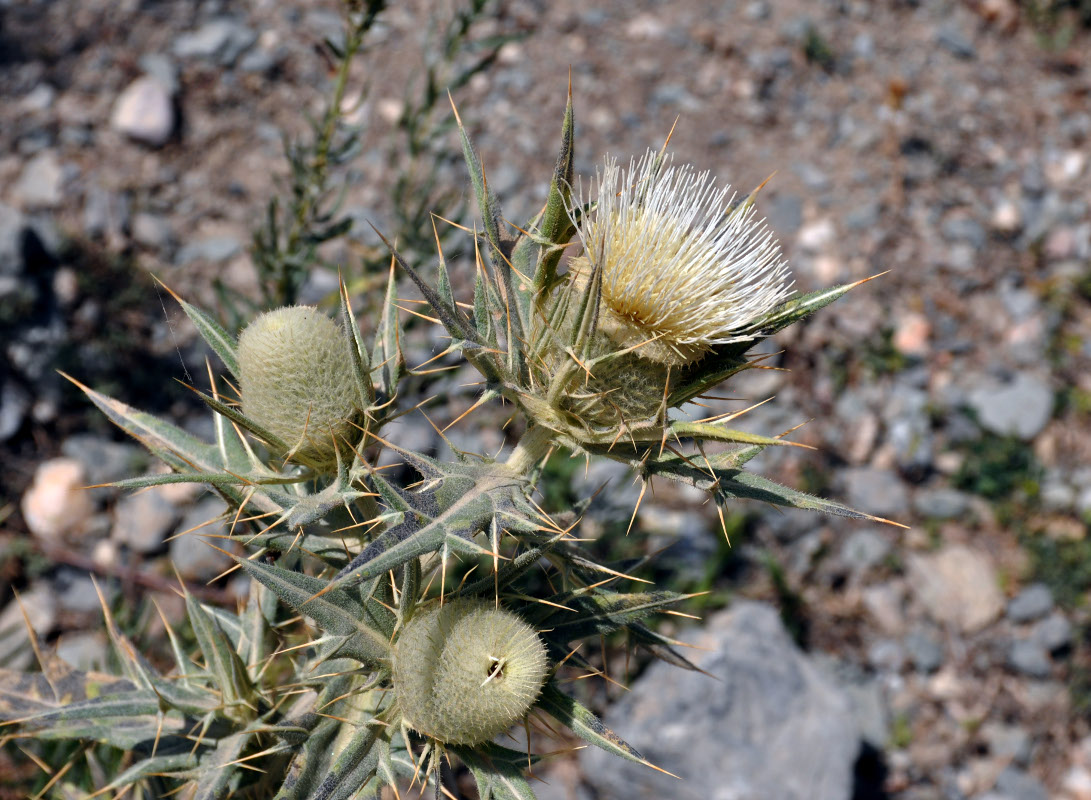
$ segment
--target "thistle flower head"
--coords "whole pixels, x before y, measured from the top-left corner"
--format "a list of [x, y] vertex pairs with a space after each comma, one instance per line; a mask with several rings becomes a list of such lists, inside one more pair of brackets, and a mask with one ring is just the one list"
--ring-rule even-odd
[[668, 364], [683, 364], [695, 360], [715, 346], [752, 338], [755, 322], [790, 294], [788, 267], [776, 240], [763, 221], [756, 221], [752, 202], [733, 206], [730, 188], [718, 189], [709, 172], [697, 173], [689, 166], [675, 167], [650, 150], [639, 162], [633, 160], [625, 171], [610, 157], [596, 177], [591, 197], [596, 206], [577, 220], [573, 212], [584, 254], [571, 264], [577, 280], [586, 280], [592, 269], [601, 268], [602, 330], [619, 344], [630, 346], [648, 342], [635, 351], [646, 358]]

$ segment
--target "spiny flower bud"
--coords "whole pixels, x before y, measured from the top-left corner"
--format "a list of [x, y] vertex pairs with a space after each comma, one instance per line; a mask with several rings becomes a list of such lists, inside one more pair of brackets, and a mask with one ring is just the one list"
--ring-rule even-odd
[[571, 211], [585, 252], [570, 265], [576, 281], [585, 281], [593, 266], [602, 269], [602, 304], [599, 329], [622, 348], [640, 345], [635, 354], [668, 366], [687, 365], [719, 345], [752, 338], [754, 322], [787, 297], [790, 289], [787, 264], [774, 237], [762, 221], [755, 221], [752, 202], [733, 207], [729, 188], [717, 189], [708, 172], [697, 174], [688, 165], [676, 169], [650, 151], [638, 162], [631, 162], [627, 172], [619, 168], [615, 159], [607, 159], [603, 171], [597, 175], [594, 210], [578, 219]]
[[353, 437], [356, 430], [352, 423], [359, 413], [359, 396], [346, 348], [346, 340], [339, 326], [312, 306], [284, 307], [262, 314], [243, 330], [238, 343], [239, 378], [243, 413], [288, 444], [291, 453], [304, 461], [326, 466], [335, 463], [337, 449]]
[[405, 721], [412, 729], [445, 743], [472, 745], [491, 740], [525, 717], [538, 695], [547, 673], [548, 665], [544, 646], [534, 629], [513, 613], [481, 602], [458, 601], [419, 612], [406, 625], [394, 647], [393, 672], [394, 690]]

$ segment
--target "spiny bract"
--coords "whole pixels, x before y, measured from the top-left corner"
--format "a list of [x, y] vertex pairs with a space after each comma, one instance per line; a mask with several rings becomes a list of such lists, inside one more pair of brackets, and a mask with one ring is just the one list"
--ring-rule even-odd
[[300, 459], [322, 465], [334, 463], [338, 447], [356, 438], [353, 422], [358, 416], [361, 403], [351, 369], [345, 337], [337, 324], [313, 307], [290, 305], [262, 314], [247, 326], [239, 337], [238, 356], [243, 413], [287, 443], [292, 454]]
[[675, 366], [692, 362], [716, 346], [751, 338], [753, 323], [787, 297], [792, 284], [778, 244], [763, 222], [755, 221], [751, 202], [732, 208], [730, 188], [717, 189], [709, 172], [697, 173], [689, 165], [675, 168], [651, 151], [623, 171], [611, 157], [597, 176], [593, 210], [575, 220], [585, 252], [570, 267], [580, 281], [595, 267], [602, 268], [602, 303], [601, 330], [622, 347], [641, 346], [633, 352], [647, 359]]
[[545, 679], [548, 666], [544, 646], [534, 629], [512, 612], [483, 603], [458, 601], [417, 613], [404, 628], [394, 650], [393, 684], [405, 722], [417, 731], [445, 743], [471, 745], [485, 742], [502, 733], [525, 716], [537, 697]]

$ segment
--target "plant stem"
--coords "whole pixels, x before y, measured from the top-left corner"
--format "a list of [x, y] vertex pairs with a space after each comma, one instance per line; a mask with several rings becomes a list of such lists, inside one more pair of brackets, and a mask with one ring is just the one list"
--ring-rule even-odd
[[506, 463], [515, 472], [525, 474], [547, 454], [550, 448], [552, 432], [547, 428], [537, 425], [530, 425]]

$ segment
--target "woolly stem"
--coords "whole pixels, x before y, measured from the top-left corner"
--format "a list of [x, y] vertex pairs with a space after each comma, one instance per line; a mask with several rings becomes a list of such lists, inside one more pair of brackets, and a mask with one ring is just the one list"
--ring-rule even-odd
[[538, 425], [531, 425], [519, 442], [506, 463], [515, 473], [524, 474], [530, 471], [548, 452], [550, 445], [552, 433], [549, 429]]

